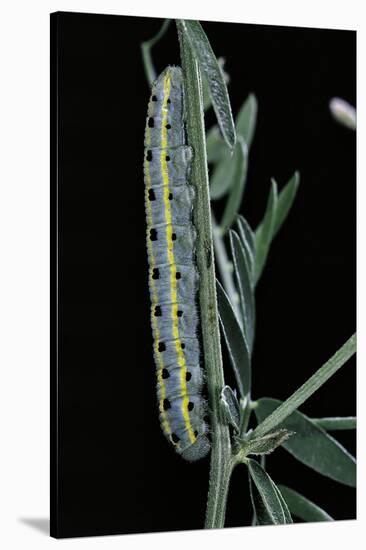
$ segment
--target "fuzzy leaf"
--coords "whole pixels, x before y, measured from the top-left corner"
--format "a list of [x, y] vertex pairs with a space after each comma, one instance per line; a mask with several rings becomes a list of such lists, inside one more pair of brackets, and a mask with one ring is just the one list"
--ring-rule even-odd
[[238, 233], [240, 237], [244, 250], [248, 265], [249, 265], [252, 283], [253, 283], [254, 270], [255, 260], [255, 237], [253, 232], [250, 226], [243, 216], [239, 215], [237, 218], [237, 223]]
[[276, 182], [272, 179], [270, 191], [265, 214], [263, 220], [257, 229], [255, 235], [255, 243], [256, 247], [255, 260], [255, 283], [259, 280], [266, 261], [273, 235], [275, 224], [277, 204], [278, 198]]
[[273, 238], [274, 238], [284, 222], [293, 203], [296, 196], [300, 181], [300, 175], [296, 171], [292, 177], [279, 193], [278, 198], [274, 227], [273, 232]]
[[[323, 475], [341, 483], [354, 487], [356, 484], [356, 463], [354, 457], [337, 441], [323, 430], [317, 426], [306, 416], [298, 411], [295, 411], [282, 422], [280, 423], [280, 427], [295, 432], [295, 435], [287, 441], [283, 443], [283, 447], [291, 454], [301, 462]], [[261, 422], [281, 405], [281, 401], [275, 399], [263, 398], [258, 401], [258, 405], [255, 410], [258, 422]]]
[[250, 94], [243, 104], [236, 118], [236, 128], [237, 134], [242, 136], [247, 144], [248, 148], [250, 148], [254, 133], [256, 124], [257, 112], [257, 100], [254, 94]]
[[355, 417], [329, 417], [325, 418], [310, 418], [313, 423], [327, 431], [350, 430], [356, 429], [357, 422]]
[[216, 163], [220, 161], [224, 158], [229, 151], [226, 144], [221, 135], [219, 129], [217, 125], [212, 126], [206, 135], [207, 159], [207, 163]]
[[227, 254], [226, 245], [223, 238], [223, 233], [216, 223], [213, 212], [211, 210], [212, 230], [214, 243], [215, 257], [222, 284], [226, 292], [240, 323], [240, 312], [239, 308], [240, 302], [238, 293], [234, 283], [233, 272], [233, 265]]
[[333, 521], [333, 518], [321, 508], [299, 493], [288, 487], [283, 485], [278, 486], [287, 504], [289, 509], [293, 515], [307, 522]]
[[239, 292], [243, 322], [243, 327], [250, 354], [252, 353], [253, 342], [255, 329], [255, 303], [251, 283], [250, 269], [238, 234], [234, 231], [230, 230], [229, 234], [231, 251], [236, 279]]
[[226, 148], [223, 156], [216, 166], [210, 179], [210, 196], [213, 201], [221, 198], [231, 189], [236, 185], [238, 181], [241, 182], [242, 186], [245, 185], [245, 180], [247, 160], [245, 149], [238, 139], [233, 153]]
[[232, 160], [233, 170], [232, 182], [230, 186], [230, 192], [226, 204], [221, 223], [220, 225], [223, 230], [226, 231], [230, 228], [236, 217], [240, 208], [244, 191], [246, 182], [247, 169], [248, 163], [248, 149], [244, 141], [241, 136], [239, 136]]
[[[255, 127], [257, 108], [257, 104], [255, 96], [252, 93], [243, 104], [236, 118], [236, 128], [237, 134], [242, 136], [249, 150], [251, 143]], [[207, 159], [208, 163], [216, 163], [222, 160], [224, 157], [232, 159], [232, 156], [228, 154], [229, 152], [217, 125], [213, 125], [208, 131], [206, 135], [207, 151]], [[205, 83], [204, 87], [208, 85]], [[218, 61], [220, 62], [220, 57]]]
[[294, 201], [298, 189], [300, 178], [299, 173], [295, 172], [293, 176], [284, 187], [278, 195], [277, 185], [274, 179], [272, 179], [272, 187], [267, 206], [264, 218], [257, 228], [255, 233], [256, 249], [256, 258], [255, 281], [256, 283], [260, 277], [266, 262], [271, 243], [284, 222]]
[[[211, 97], [210, 96], [209, 85], [206, 78], [204, 72], [202, 75], [202, 86], [203, 102], [204, 110], [207, 111], [212, 105]], [[229, 80], [229, 76], [224, 70], [225, 60], [222, 56], [217, 59], [218, 64], [222, 71], [225, 83], [228, 84]]]
[[220, 67], [206, 35], [201, 25], [198, 21], [188, 20], [181, 20], [181, 26], [187, 37], [191, 48], [207, 80], [210, 95], [212, 103], [223, 137], [231, 149], [233, 149], [236, 141], [236, 135], [229, 97], [223, 73]]
[[249, 484], [250, 496], [252, 504], [254, 515], [253, 521], [252, 525], [270, 525], [274, 523], [264, 504], [263, 500], [248, 471], [249, 479]]
[[278, 447], [284, 443], [288, 438], [294, 434], [294, 432], [291, 432], [285, 429], [280, 429], [259, 438], [249, 440], [246, 446], [247, 454], [262, 455], [266, 455], [271, 453]]
[[277, 485], [274, 485], [283, 509], [285, 517], [285, 524], [289, 524], [293, 523], [292, 517], [288, 506], [287, 503], [284, 498], [282, 493]]
[[223, 389], [221, 393], [221, 404], [223, 408], [226, 418], [229, 424], [232, 425], [237, 432], [239, 431], [240, 417], [240, 407], [236, 396], [234, 392], [230, 387], [226, 385]]
[[243, 399], [250, 393], [251, 377], [251, 370], [250, 357], [247, 343], [245, 337], [235, 313], [227, 295], [218, 280], [216, 283], [217, 291], [218, 306], [221, 328], [226, 344], [240, 394]]
[[248, 466], [251, 482], [251, 497], [257, 520], [257, 523], [262, 525], [271, 524], [283, 524], [287, 523], [286, 519], [287, 513], [285, 514], [282, 503], [277, 491], [274, 483], [270, 477], [260, 465], [259, 463], [254, 460], [248, 459]]

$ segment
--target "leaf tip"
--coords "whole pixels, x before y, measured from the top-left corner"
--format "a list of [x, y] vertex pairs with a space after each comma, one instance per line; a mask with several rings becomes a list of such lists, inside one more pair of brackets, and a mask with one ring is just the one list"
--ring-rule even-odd
[[297, 189], [300, 183], [300, 173], [297, 169], [294, 173], [293, 177], [294, 179], [294, 185]]

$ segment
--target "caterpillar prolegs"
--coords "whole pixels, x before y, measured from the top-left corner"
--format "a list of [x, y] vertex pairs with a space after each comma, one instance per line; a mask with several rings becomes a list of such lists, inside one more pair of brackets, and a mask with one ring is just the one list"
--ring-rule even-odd
[[203, 373], [200, 364], [200, 347], [197, 335], [198, 319], [196, 300], [198, 285], [198, 274], [195, 262], [195, 229], [192, 222], [194, 191], [188, 180], [192, 155], [192, 151], [185, 141], [184, 118], [184, 93], [182, 70], [178, 67], [167, 67], [154, 83], [149, 103], [145, 134], [145, 157], [144, 161], [145, 199], [147, 226], [147, 246], [149, 266], [149, 286], [151, 302], [151, 321], [154, 343], [154, 354], [157, 376], [157, 389], [161, 426], [165, 435], [182, 457], [190, 461], [198, 460], [208, 453], [210, 445], [207, 435], [207, 427], [204, 420], [206, 405], [202, 395]]

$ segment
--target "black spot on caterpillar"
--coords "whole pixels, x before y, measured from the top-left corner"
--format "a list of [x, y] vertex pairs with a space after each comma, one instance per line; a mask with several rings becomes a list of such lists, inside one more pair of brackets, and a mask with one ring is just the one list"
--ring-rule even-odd
[[167, 67], [152, 86], [145, 132], [145, 154], [144, 158], [145, 202], [147, 225], [147, 245], [149, 265], [149, 284], [151, 303], [151, 320], [154, 342], [154, 354], [157, 372], [157, 390], [162, 430], [179, 454], [188, 461], [199, 460], [209, 452], [210, 445], [207, 435], [207, 426], [204, 418], [207, 407], [202, 395], [203, 375], [200, 363], [200, 349], [197, 335], [198, 317], [196, 306], [196, 297], [198, 286], [198, 274], [195, 262], [195, 244], [196, 234], [192, 221], [194, 190], [189, 183], [189, 178], [192, 150], [186, 145], [184, 126], [184, 93], [182, 72], [179, 67]]

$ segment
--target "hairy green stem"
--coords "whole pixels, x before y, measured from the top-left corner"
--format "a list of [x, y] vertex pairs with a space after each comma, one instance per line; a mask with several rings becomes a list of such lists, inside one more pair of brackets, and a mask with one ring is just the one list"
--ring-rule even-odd
[[142, 43], [141, 46], [141, 50], [146, 77], [150, 85], [150, 87], [156, 78], [156, 73], [152, 59], [151, 50], [155, 44], [159, 42], [164, 35], [168, 28], [171, 21], [170, 19], [166, 19], [163, 23], [160, 29], [156, 35], [151, 39]]
[[249, 395], [248, 398], [244, 401], [241, 400], [240, 404], [243, 410], [242, 416], [241, 417], [241, 421], [239, 433], [240, 433], [240, 437], [244, 438], [247, 431], [252, 411], [253, 411], [253, 403], [250, 399]]
[[259, 437], [264, 435], [277, 426], [301, 405], [333, 375], [337, 372], [356, 351], [356, 335], [354, 334], [347, 341], [336, 353], [297, 390], [262, 422], [257, 427], [252, 433], [252, 437]]
[[177, 24], [185, 89], [185, 100], [187, 135], [187, 141], [193, 150], [191, 180], [195, 186], [196, 194], [194, 220], [197, 232], [196, 253], [198, 269], [200, 274], [199, 296], [204, 357], [210, 406], [212, 444], [208, 499], [205, 528], [218, 528], [224, 526], [226, 504], [231, 468], [231, 448], [229, 432], [220, 404], [220, 396], [224, 383], [217, 305], [214, 258], [210, 207], [209, 184], [207, 166], [202, 87], [199, 65], [193, 55], [181, 21], [177, 20]]

